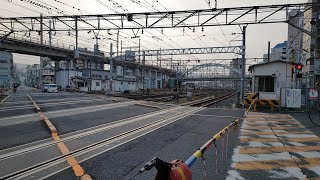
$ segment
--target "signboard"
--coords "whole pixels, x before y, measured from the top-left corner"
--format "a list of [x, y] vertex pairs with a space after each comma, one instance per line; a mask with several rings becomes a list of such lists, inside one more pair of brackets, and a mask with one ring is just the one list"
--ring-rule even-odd
[[309, 89], [309, 99], [312, 100], [317, 100], [318, 98], [318, 93], [317, 89]]
[[53, 76], [54, 75], [54, 71], [50, 70], [42, 70], [43, 76]]
[[286, 89], [285, 93], [286, 101], [286, 107], [289, 108], [301, 108], [301, 89]]
[[320, 75], [320, 59], [315, 59], [314, 64], [314, 74], [316, 75]]

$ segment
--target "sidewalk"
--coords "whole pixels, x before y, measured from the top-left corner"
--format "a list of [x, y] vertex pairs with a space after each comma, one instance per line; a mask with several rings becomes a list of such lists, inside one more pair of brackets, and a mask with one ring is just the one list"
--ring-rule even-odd
[[289, 114], [293, 117], [306, 127], [307, 129], [319, 137], [320, 137], [320, 126], [316, 126], [310, 122], [309, 118], [309, 114], [307, 113], [291, 113], [293, 114]]
[[[296, 114], [292, 116], [287, 114], [259, 113], [250, 112], [248, 116], [244, 121], [240, 131], [240, 145], [234, 149], [234, 153], [232, 157], [232, 169], [229, 170], [227, 179], [314, 179], [320, 177], [320, 138], [315, 134], [319, 134], [319, 129], [310, 129], [310, 125], [305, 114]], [[298, 120], [292, 117], [295, 116]]]

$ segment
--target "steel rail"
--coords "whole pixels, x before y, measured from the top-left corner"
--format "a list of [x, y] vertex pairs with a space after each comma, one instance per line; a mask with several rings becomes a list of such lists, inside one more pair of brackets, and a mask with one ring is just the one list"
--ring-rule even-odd
[[231, 92], [233, 93], [229, 93], [225, 95], [217, 97], [213, 97], [205, 98], [189, 102], [181, 104], [183, 106], [199, 106], [206, 107], [213, 104], [217, 103], [223, 100], [231, 97], [235, 95], [237, 93], [235, 92]]
[[[106, 146], [108, 144], [121, 139], [140, 132], [149, 128], [155, 127], [159, 125], [161, 125], [161, 123], [173, 123], [168, 121], [172, 120], [176, 121], [182, 118], [179, 116], [185, 116], [190, 114], [191, 113], [201, 110], [201, 108], [196, 108], [192, 110], [187, 112], [181, 113], [164, 118], [156, 121], [136, 128], [122, 133], [87, 146], [83, 147], [71, 152], [68, 154], [59, 156], [46, 161], [18, 171], [2, 177], [0, 177], [0, 179], [14, 179], [19, 178], [22, 174], [22, 176], [25, 174], [32, 173], [32, 171], [36, 171], [40, 168], [46, 168], [46, 167], [61, 161], [65, 161], [65, 158], [71, 155], [78, 156], [93, 150], [102, 146]], [[179, 119], [174, 119], [174, 118], [178, 118]], [[162, 127], [164, 126], [159, 126]]]

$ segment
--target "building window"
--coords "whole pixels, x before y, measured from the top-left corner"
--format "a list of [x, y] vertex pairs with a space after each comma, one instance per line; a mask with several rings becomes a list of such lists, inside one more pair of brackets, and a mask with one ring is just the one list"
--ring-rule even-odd
[[270, 76], [261, 76], [259, 77], [258, 78], [258, 88], [259, 92], [274, 92], [274, 77]]
[[0, 63], [7, 63], [7, 60], [0, 60]]
[[96, 86], [100, 86], [100, 82], [96, 82]]
[[9, 68], [5, 67], [0, 67], [0, 73], [9, 73]]
[[8, 79], [9, 76], [7, 75], [0, 75], [0, 79]]

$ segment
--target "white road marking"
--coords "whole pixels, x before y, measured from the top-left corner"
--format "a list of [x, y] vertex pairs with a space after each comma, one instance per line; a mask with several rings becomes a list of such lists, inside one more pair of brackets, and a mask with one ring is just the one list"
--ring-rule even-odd
[[234, 153], [232, 157], [232, 161], [235, 162], [241, 162], [258, 161], [276, 160], [289, 160], [291, 157], [289, 153], [287, 152], [278, 153], [266, 154], [240, 154], [240, 152], [241, 146], [239, 146], [234, 149]]
[[313, 167], [306, 168], [314, 172], [315, 174], [320, 175], [320, 166], [317, 166]]
[[307, 177], [301, 171], [301, 169], [297, 167], [291, 167], [289, 168], [285, 168], [280, 171], [278, 170], [268, 170], [269, 173], [272, 174], [269, 178], [280, 179], [286, 179], [284, 178], [291, 179], [304, 179]]
[[[277, 136], [279, 136], [279, 137], [288, 138], [309, 138], [318, 137], [318, 136], [311, 134], [282, 134]], [[264, 138], [276, 138], [278, 137], [274, 135], [259, 135], [259, 137]]]
[[242, 177], [241, 177], [240, 173], [235, 170], [229, 170], [228, 173], [228, 177], [227, 175], [226, 180], [246, 180]]

